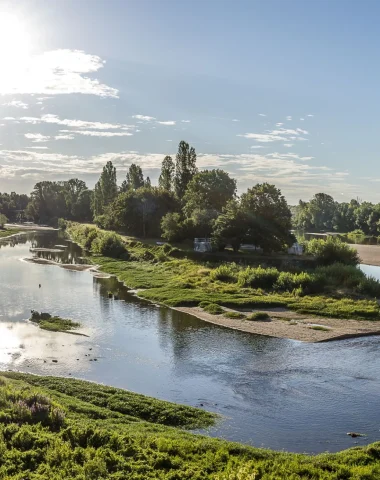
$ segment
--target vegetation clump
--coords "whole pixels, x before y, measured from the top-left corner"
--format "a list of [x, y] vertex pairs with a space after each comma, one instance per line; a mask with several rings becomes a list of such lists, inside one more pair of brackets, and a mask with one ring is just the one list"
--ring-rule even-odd
[[336, 237], [330, 236], [326, 240], [318, 239], [313, 239], [305, 243], [305, 253], [306, 253], [315, 257], [318, 265], [330, 265], [334, 263], [338, 263], [356, 266], [361, 262], [357, 251]]
[[76, 328], [80, 327], [80, 323], [74, 322], [69, 319], [64, 319], [58, 316], [52, 316], [51, 314], [32, 310], [31, 313], [30, 321], [39, 325], [40, 328], [46, 330], [50, 331], [63, 332], [68, 332]]
[[212, 303], [208, 303], [202, 302], [202, 304], [200, 304], [201, 308], [203, 308], [204, 311], [211, 314], [218, 315], [224, 312], [224, 310], [220, 305]]
[[248, 320], [253, 321], [261, 321], [270, 319], [270, 317], [268, 313], [264, 312], [255, 312], [245, 318]]
[[224, 313], [224, 317], [231, 319], [242, 319], [246, 317], [243, 313], [231, 311], [228, 311]]

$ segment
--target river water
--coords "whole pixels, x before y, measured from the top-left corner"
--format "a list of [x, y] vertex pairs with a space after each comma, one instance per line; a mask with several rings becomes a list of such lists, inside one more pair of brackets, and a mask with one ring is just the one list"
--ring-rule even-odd
[[[70, 376], [124, 388], [170, 401], [206, 408], [221, 414], [222, 420], [208, 434], [253, 445], [298, 452], [336, 451], [353, 446], [380, 440], [380, 337], [361, 338], [321, 344], [309, 344], [296, 341], [257, 336], [212, 325], [186, 314], [150, 304], [137, 298], [114, 279], [95, 278], [91, 273], [66, 270], [57, 266], [27, 263], [24, 258], [33, 256], [32, 247], [53, 247], [58, 244], [67, 246], [63, 253], [38, 253], [44, 257], [73, 263], [83, 254], [78, 246], [59, 237], [56, 232], [40, 232], [14, 237], [0, 244], [0, 370], [17, 370], [44, 375]], [[45, 311], [79, 321], [88, 337], [43, 331], [27, 321], [31, 309]], [[345, 434], [350, 431], [365, 433], [368, 437], [353, 439]], [[119, 292], [119, 300], [108, 299], [108, 291]], [[380, 267], [370, 267], [370, 275], [379, 275]]]

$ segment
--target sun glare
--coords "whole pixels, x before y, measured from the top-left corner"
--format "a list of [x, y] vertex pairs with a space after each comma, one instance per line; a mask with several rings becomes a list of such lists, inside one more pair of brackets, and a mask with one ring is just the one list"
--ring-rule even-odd
[[23, 21], [14, 14], [8, 13], [0, 12], [0, 69], [12, 68], [14, 66], [27, 59], [30, 52], [30, 38]]

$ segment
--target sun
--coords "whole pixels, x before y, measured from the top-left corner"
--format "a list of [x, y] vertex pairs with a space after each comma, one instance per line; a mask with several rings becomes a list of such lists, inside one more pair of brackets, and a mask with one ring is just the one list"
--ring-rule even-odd
[[5, 12], [0, 12], [0, 70], [12, 67], [27, 59], [30, 54], [31, 41], [24, 22], [17, 16], [11, 13]]

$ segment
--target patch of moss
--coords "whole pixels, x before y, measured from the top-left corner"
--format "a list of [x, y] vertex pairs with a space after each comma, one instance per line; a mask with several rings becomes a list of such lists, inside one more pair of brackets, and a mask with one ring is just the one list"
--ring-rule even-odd
[[73, 321], [69, 319], [65, 319], [58, 316], [52, 316], [51, 314], [42, 312], [41, 313], [34, 310], [32, 310], [31, 313], [30, 321], [39, 325], [40, 328], [45, 330], [59, 332], [69, 332], [73, 329], [80, 327], [80, 323]]
[[248, 316], [247, 315], [247, 320], [254, 321], [261, 321], [270, 319], [270, 317], [268, 313], [264, 312], [255, 312]]

